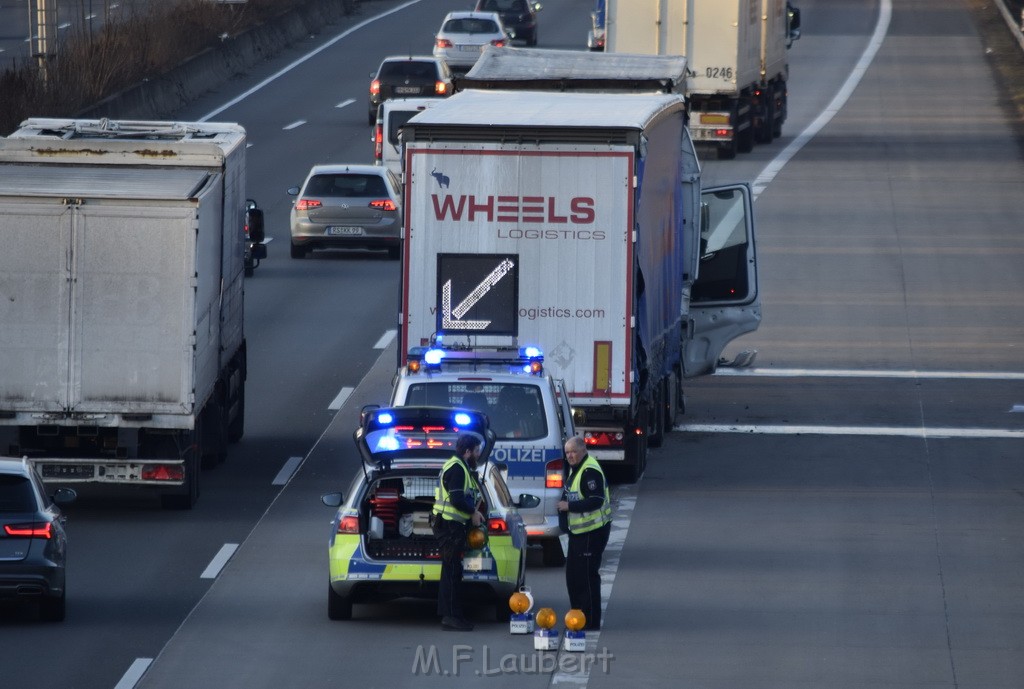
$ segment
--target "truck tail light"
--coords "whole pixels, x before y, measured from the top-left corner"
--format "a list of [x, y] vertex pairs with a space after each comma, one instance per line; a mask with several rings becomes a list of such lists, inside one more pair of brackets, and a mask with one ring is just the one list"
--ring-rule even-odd
[[385, 211], [394, 211], [398, 209], [396, 205], [391, 199], [382, 199], [378, 200], [374, 200], [369, 203], [369, 206], [375, 208]]
[[489, 535], [505, 535], [509, 534], [509, 531], [507, 523], [504, 519], [498, 518], [490, 518], [487, 523], [487, 527]]
[[143, 468], [141, 472], [141, 478], [144, 480], [167, 481], [179, 481], [184, 480], [185, 475], [184, 466], [176, 464], [171, 465], [157, 464], [155, 465], [148, 465]]
[[562, 459], [557, 459], [547, 462], [545, 469], [545, 488], [552, 488], [559, 489], [563, 487], [563, 469], [564, 465]]
[[303, 199], [299, 199], [295, 205], [295, 209], [299, 211], [307, 211], [314, 208], [318, 208], [322, 206], [322, 202], [317, 200]]
[[369, 90], [371, 95], [379, 95], [380, 91], [380, 83], [379, 79], [373, 79], [370, 84]]
[[452, 48], [453, 44], [451, 40], [446, 39], [442, 38], [437, 38], [435, 44], [437, 48]]
[[42, 523], [36, 522], [31, 523], [26, 523], [8, 524], [4, 525], [4, 531], [8, 537], [29, 538], [36, 538], [51, 539], [53, 536], [53, 528], [51, 523], [47, 522]]
[[337, 532], [343, 534], [358, 534], [359, 530], [358, 517], [351, 515], [345, 516], [339, 521]]

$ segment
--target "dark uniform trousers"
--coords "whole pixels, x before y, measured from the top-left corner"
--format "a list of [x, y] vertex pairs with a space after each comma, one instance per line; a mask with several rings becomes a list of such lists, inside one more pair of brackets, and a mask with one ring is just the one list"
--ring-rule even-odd
[[436, 535], [440, 541], [441, 557], [441, 574], [438, 593], [438, 616], [463, 618], [463, 600], [462, 589], [463, 566], [462, 562], [465, 549], [468, 529], [467, 525], [440, 518]]
[[571, 607], [582, 611], [586, 617], [586, 628], [596, 630], [600, 628], [601, 620], [601, 586], [600, 567], [603, 554], [608, 542], [611, 528], [611, 522], [597, 529], [581, 534], [568, 534], [568, 551], [566, 561], [566, 579]]

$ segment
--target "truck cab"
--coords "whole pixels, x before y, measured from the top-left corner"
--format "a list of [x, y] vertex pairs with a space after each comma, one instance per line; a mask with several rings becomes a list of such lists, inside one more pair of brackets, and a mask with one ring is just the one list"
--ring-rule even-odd
[[496, 437], [491, 461], [504, 466], [506, 483], [513, 495], [527, 493], [540, 497], [540, 505], [529, 509], [520, 509], [530, 543], [542, 545], [544, 565], [557, 566], [564, 562], [559, 536], [557, 503], [561, 498], [565, 469], [563, 450], [565, 441], [576, 434], [569, 399], [563, 382], [544, 372], [542, 351], [533, 347], [478, 347], [435, 344], [411, 348], [406, 363], [395, 375], [390, 406], [422, 405], [467, 408], [486, 413]]

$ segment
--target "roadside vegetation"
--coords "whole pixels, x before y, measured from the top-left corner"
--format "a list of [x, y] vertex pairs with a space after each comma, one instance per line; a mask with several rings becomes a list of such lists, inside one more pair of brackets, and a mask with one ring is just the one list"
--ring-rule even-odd
[[81, 20], [73, 22], [78, 28], [90, 25], [84, 18], [92, 12], [104, 19], [93, 32], [79, 28], [61, 38], [52, 49], [53, 55], [44, 61], [25, 60], [0, 66], [0, 135], [10, 134], [26, 116], [72, 117], [85, 108], [142, 81], [167, 72], [196, 54], [219, 45], [221, 41], [306, 4], [313, 0], [248, 0], [244, 2], [218, 2], [214, 0], [179, 0], [175, 2], [147, 0], [117, 4], [107, 0], [79, 0]]

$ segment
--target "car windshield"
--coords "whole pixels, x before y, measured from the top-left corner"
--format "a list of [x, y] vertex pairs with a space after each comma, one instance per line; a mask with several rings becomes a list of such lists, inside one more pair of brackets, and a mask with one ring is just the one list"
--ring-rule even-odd
[[489, 34], [499, 33], [497, 25], [493, 20], [472, 18], [463, 18], [461, 19], [453, 19], [446, 22], [442, 30], [445, 33], [470, 34], [476, 33]]
[[20, 513], [36, 511], [35, 499], [30, 480], [24, 476], [14, 475], [0, 475], [0, 513]]
[[341, 173], [343, 174], [318, 174], [309, 180], [302, 196], [323, 197], [385, 197], [390, 196], [384, 179], [376, 174]]
[[535, 439], [547, 436], [546, 417], [540, 388], [536, 385], [527, 384], [491, 382], [485, 383], [435, 382], [413, 384], [409, 386], [406, 405], [453, 406], [478, 410], [488, 415], [491, 427], [497, 439]]
[[407, 77], [428, 80], [436, 79], [437, 71], [434, 63], [429, 62], [403, 61], [401, 62], [387, 62], [382, 65], [378, 78], [387, 79], [403, 78]]

